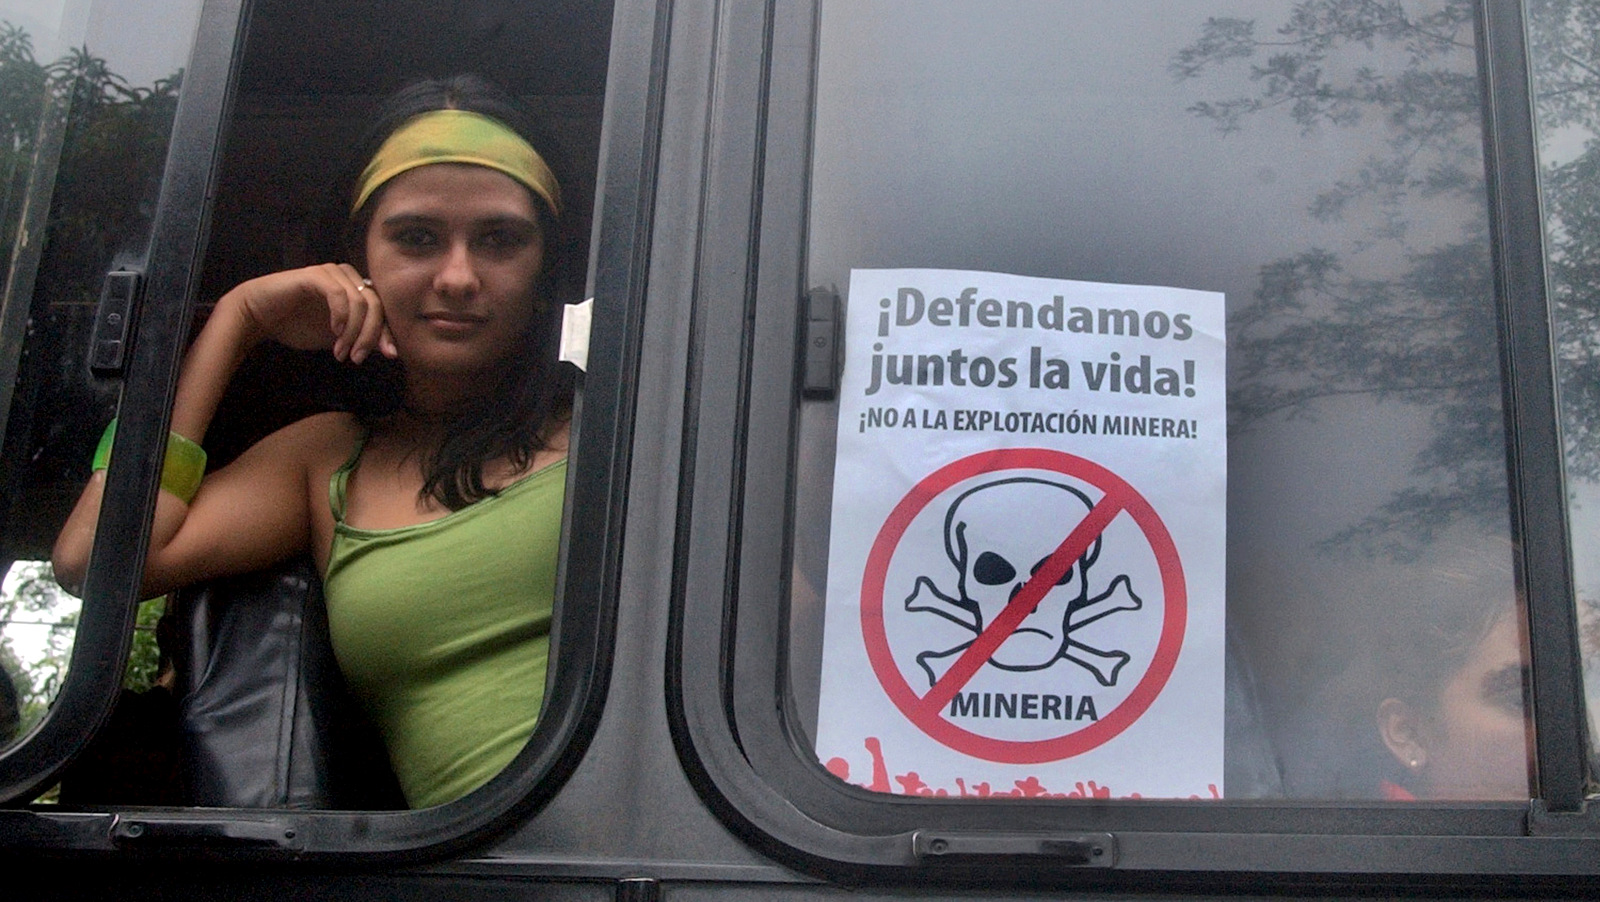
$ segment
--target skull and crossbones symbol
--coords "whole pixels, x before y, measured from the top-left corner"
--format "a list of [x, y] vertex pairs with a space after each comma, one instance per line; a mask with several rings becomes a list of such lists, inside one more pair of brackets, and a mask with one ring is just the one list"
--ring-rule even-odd
[[[987, 483], [964, 492], [949, 506], [944, 525], [945, 553], [957, 572], [957, 592], [953, 597], [940, 590], [929, 576], [919, 576], [904, 605], [908, 612], [932, 612], [973, 632], [973, 637], [949, 649], [921, 651], [916, 658], [932, 686], [1001, 612], [1093, 507], [1087, 495], [1070, 486], [1034, 477], [1013, 477]], [[1089, 570], [1101, 553], [1103, 537], [1099, 535], [988, 659], [988, 664], [1009, 671], [1039, 671], [1066, 659], [1088, 670], [1102, 686], [1113, 686], [1131, 655], [1118, 649], [1101, 650], [1072, 638], [1074, 632], [1109, 615], [1143, 607], [1126, 574], [1118, 574], [1103, 592], [1089, 596]]]

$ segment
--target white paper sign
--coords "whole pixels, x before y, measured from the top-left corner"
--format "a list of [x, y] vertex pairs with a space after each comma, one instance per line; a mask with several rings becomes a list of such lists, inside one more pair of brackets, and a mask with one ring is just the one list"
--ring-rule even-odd
[[1212, 798], [1223, 791], [1226, 446], [1224, 302], [1220, 293], [1170, 288], [1090, 283], [970, 271], [853, 270], [849, 291], [832, 516], [817, 754], [834, 775], [878, 791], [914, 794]]

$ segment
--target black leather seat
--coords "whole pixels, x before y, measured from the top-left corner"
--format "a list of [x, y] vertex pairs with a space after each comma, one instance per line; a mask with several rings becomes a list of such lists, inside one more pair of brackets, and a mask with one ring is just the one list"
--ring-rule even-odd
[[310, 559], [299, 559], [273, 569], [188, 588], [175, 594], [172, 611], [188, 641], [177, 653], [180, 757], [187, 803], [202, 806], [269, 808], [390, 809], [406, 807], [379, 739], [350, 696], [331, 650], [319, 578]]

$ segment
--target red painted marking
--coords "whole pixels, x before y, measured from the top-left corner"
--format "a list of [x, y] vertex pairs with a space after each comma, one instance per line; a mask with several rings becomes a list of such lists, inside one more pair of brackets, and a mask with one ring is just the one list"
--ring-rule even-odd
[[[963, 798], [1014, 797], [1085, 798], [1109, 799], [1113, 797], [1112, 789], [1093, 780], [1075, 782], [1075, 790], [1067, 792], [1056, 792], [1045, 786], [1039, 777], [1031, 775], [1013, 781], [1015, 789], [1008, 791], [996, 790], [986, 780], [969, 786], [963, 777], [954, 777], [955, 792], [927, 784], [916, 771], [912, 771], [893, 777], [902, 787], [900, 794]], [[879, 738], [871, 736], [863, 742], [873, 762], [874, 784], [857, 784], [872, 791], [889, 793], [889, 771]], [[848, 781], [850, 776], [849, 764], [844, 758], [834, 757], [827, 762], [826, 769], [841, 781]], [[1210, 799], [1217, 800], [1223, 797], [1215, 782], [1207, 785]], [[1129, 799], [1144, 798], [1140, 793], [1133, 792], [1119, 797]], [[1204, 798], [1198, 794], [1189, 794], [1188, 799], [1197, 800]]]

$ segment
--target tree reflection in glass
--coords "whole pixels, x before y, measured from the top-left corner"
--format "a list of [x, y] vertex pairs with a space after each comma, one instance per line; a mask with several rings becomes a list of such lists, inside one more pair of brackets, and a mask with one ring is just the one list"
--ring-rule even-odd
[[1600, 5], [1574, 0], [1531, 0], [1526, 8], [1538, 132], [1548, 287], [1554, 300], [1560, 401], [1569, 492], [1572, 556], [1584, 650], [1585, 678], [1592, 732], [1600, 716], [1600, 551], [1600, 297], [1596, 290], [1600, 283]]
[[[1510, 544], [1503, 540], [1508, 500], [1497, 336], [1482, 153], [1482, 117], [1472, 3], [1375, 3], [1368, 0], [1310, 0], [1296, 4], [1280, 25], [1249, 18], [1209, 18], [1197, 39], [1174, 55], [1170, 71], [1182, 81], [1217, 71], [1247, 72], [1247, 91], [1197, 102], [1189, 110], [1227, 135], [1249, 129], [1261, 119], [1286, 119], [1305, 137], [1356, 130], [1383, 139], [1341, 168], [1308, 201], [1311, 222], [1344, 226], [1336, 242], [1314, 243], [1263, 264], [1251, 302], [1230, 310], [1230, 419], [1238, 438], [1296, 419], [1312, 419], [1347, 399], [1364, 398], [1374, 430], [1383, 430], [1398, 407], [1420, 421], [1406, 473], [1367, 511], [1316, 543], [1318, 558], [1353, 575], [1348, 598], [1304, 582], [1294, 590], [1341, 612], [1319, 662], [1326, 679], [1303, 687], [1279, 734], [1290, 753], [1284, 776], [1291, 794], [1366, 795], [1380, 784], [1391, 797], [1423, 795], [1516, 799], [1528, 794], [1529, 713], [1523, 702], [1525, 641], [1513, 603]], [[1498, 623], [1512, 689], [1496, 695], [1506, 725], [1496, 733], [1447, 718], [1443, 692], [1461, 674], [1443, 664], [1418, 677], [1414, 660], [1468, 661], [1482, 636], [1465, 621]], [[1473, 741], [1496, 745], [1497, 753], [1476, 755], [1486, 774], [1459, 772]], [[1388, 756], [1368, 741], [1375, 710]], [[1334, 635], [1344, 651], [1331, 661], [1326, 652]]]

